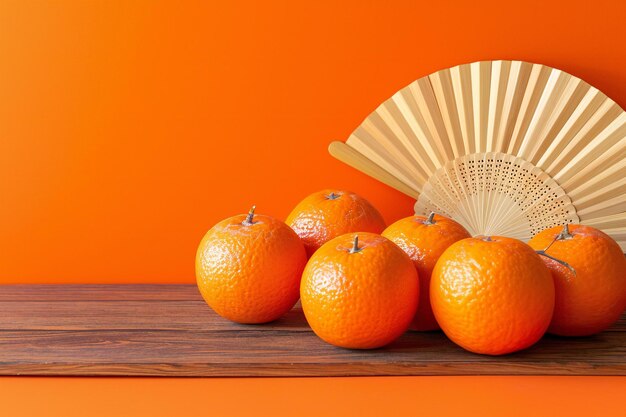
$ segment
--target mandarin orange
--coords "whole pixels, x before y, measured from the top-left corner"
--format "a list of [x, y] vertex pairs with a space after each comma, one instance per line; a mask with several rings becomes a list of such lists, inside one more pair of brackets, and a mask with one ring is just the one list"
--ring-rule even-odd
[[343, 234], [353, 232], [364, 232], [381, 233], [385, 227], [384, 219], [378, 211], [365, 199], [354, 193], [346, 191], [326, 189], [312, 194], [305, 198], [295, 207], [286, 220], [287, 224], [300, 236], [304, 243], [309, 257], [324, 243]]
[[544, 254], [543, 259], [550, 270], [554, 279], [556, 292], [555, 310], [548, 332], [564, 336], [583, 336], [597, 333], [605, 329], [618, 320], [626, 307], [626, 259], [619, 246], [611, 237], [592, 227], [581, 225], [567, 225], [564, 227], [558, 226], [540, 232], [529, 241], [530, 246]]
[[420, 284], [420, 299], [418, 309], [410, 328], [414, 330], [423, 331], [438, 330], [439, 326], [432, 312], [429, 289], [432, 271], [441, 254], [452, 244], [462, 239], [471, 237], [468, 231], [458, 223], [448, 218], [432, 213], [428, 217], [416, 215], [399, 220], [388, 227], [381, 234], [391, 240], [407, 253], [413, 262], [417, 270]]
[[452, 244], [440, 257], [433, 271], [430, 291], [432, 308], [439, 325], [451, 340], [467, 350], [477, 353], [499, 355], [527, 348], [539, 340], [549, 325], [554, 307], [554, 284], [549, 270], [531, 247], [518, 240], [504, 237], [467, 238]]
[[419, 297], [419, 285], [416, 271], [409, 257], [396, 245], [384, 237], [371, 233], [344, 234], [324, 244], [310, 259], [304, 271], [301, 284], [301, 299], [303, 311], [310, 326], [317, 335], [328, 343], [345, 348], [367, 349], [381, 347], [393, 341], [406, 331], [416, 311]]
[[254, 206], [248, 215], [238, 215], [219, 222], [206, 233], [199, 246], [196, 258], [196, 274], [198, 287], [204, 299], [211, 308], [220, 315], [230, 320], [241, 323], [261, 323], [275, 320], [292, 308], [299, 298], [299, 286], [301, 275], [307, 260], [305, 249], [301, 241], [294, 231], [281, 221], [269, 216], [254, 215]]

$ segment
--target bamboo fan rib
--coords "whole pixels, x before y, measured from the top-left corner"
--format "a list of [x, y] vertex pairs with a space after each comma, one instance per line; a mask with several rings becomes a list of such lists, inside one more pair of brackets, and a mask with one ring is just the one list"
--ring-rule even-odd
[[540, 230], [567, 222], [579, 222], [599, 228], [612, 236], [626, 251], [626, 113], [613, 101], [597, 89], [565, 72], [545, 66], [518, 61], [483, 61], [443, 70], [417, 80], [395, 94], [379, 106], [351, 135], [345, 143], [333, 142], [329, 149], [332, 155], [346, 163], [417, 199], [416, 212], [436, 211], [456, 219], [476, 234], [505, 235], [527, 240]]

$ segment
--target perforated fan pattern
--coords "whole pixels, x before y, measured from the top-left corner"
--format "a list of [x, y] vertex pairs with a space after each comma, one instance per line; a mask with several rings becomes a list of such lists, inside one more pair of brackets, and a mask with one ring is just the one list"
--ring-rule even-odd
[[457, 219], [474, 235], [502, 235], [527, 240], [543, 229], [579, 220], [575, 208], [561, 187], [543, 171], [520, 158], [512, 155], [500, 153], [476, 153], [450, 161], [432, 175], [425, 185], [415, 207], [416, 213], [425, 215], [433, 211]]

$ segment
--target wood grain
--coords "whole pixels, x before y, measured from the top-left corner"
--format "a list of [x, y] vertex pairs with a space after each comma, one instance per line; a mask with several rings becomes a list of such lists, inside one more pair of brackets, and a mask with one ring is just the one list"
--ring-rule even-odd
[[333, 376], [390, 375], [626, 375], [626, 317], [602, 334], [587, 338], [562, 338], [547, 336], [530, 349], [512, 355], [493, 357], [472, 354], [459, 348], [438, 332], [421, 333], [409, 332], [385, 349], [366, 351], [340, 349], [326, 344], [313, 334], [298, 306], [277, 322], [264, 325], [240, 325], [228, 322], [213, 313], [203, 301], [194, 285], [67, 285], [63, 286], [0, 286], [0, 375], [112, 375], [145, 376]]

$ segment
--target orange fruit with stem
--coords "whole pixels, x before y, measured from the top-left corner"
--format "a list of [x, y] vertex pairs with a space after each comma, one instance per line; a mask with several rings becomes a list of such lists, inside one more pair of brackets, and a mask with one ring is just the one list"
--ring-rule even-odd
[[433, 314], [430, 301], [430, 282], [433, 269], [441, 254], [451, 245], [460, 240], [471, 237], [468, 231], [458, 223], [448, 218], [432, 213], [427, 217], [416, 215], [399, 220], [388, 227], [381, 234], [391, 240], [407, 253], [413, 262], [417, 270], [420, 284], [420, 299], [418, 309], [410, 328], [414, 330], [423, 331], [438, 330], [439, 326]]
[[451, 340], [467, 350], [477, 353], [495, 355], [507, 354], [529, 347], [540, 339], [548, 327], [554, 307], [554, 285], [550, 272], [540, 257], [530, 246], [516, 239], [496, 236], [464, 239], [453, 244], [441, 255], [433, 271], [430, 292], [433, 312], [441, 328]]
[[419, 285], [416, 271], [409, 257], [396, 245], [385, 237], [371, 233], [344, 234], [324, 244], [310, 259], [303, 273], [301, 285], [301, 297], [302, 309], [309, 324], [315, 333], [328, 343], [345, 348], [366, 349], [381, 347], [393, 341], [406, 331], [416, 311], [419, 297]]
[[362, 232], [381, 233], [385, 227], [384, 219], [378, 211], [365, 199], [354, 193], [347, 191], [326, 189], [312, 194], [305, 198], [295, 207], [286, 220], [287, 224], [298, 234], [304, 243], [309, 257], [322, 245], [335, 237], [352, 232]]
[[617, 321], [626, 308], [626, 259], [619, 246], [613, 239], [601, 231], [589, 226], [565, 224], [542, 231], [532, 238], [529, 244], [542, 255], [544, 261], [550, 270], [554, 279], [556, 292], [555, 310], [548, 332], [564, 336], [583, 336], [598, 333]]
[[275, 320], [292, 308], [299, 298], [299, 286], [301, 275], [307, 261], [306, 252], [301, 241], [294, 231], [281, 221], [269, 216], [254, 215], [254, 206], [247, 215], [238, 215], [219, 222], [206, 233], [198, 248], [196, 258], [196, 270], [197, 284], [201, 294], [209, 306], [218, 314], [232, 321], [240, 323], [262, 323]]

